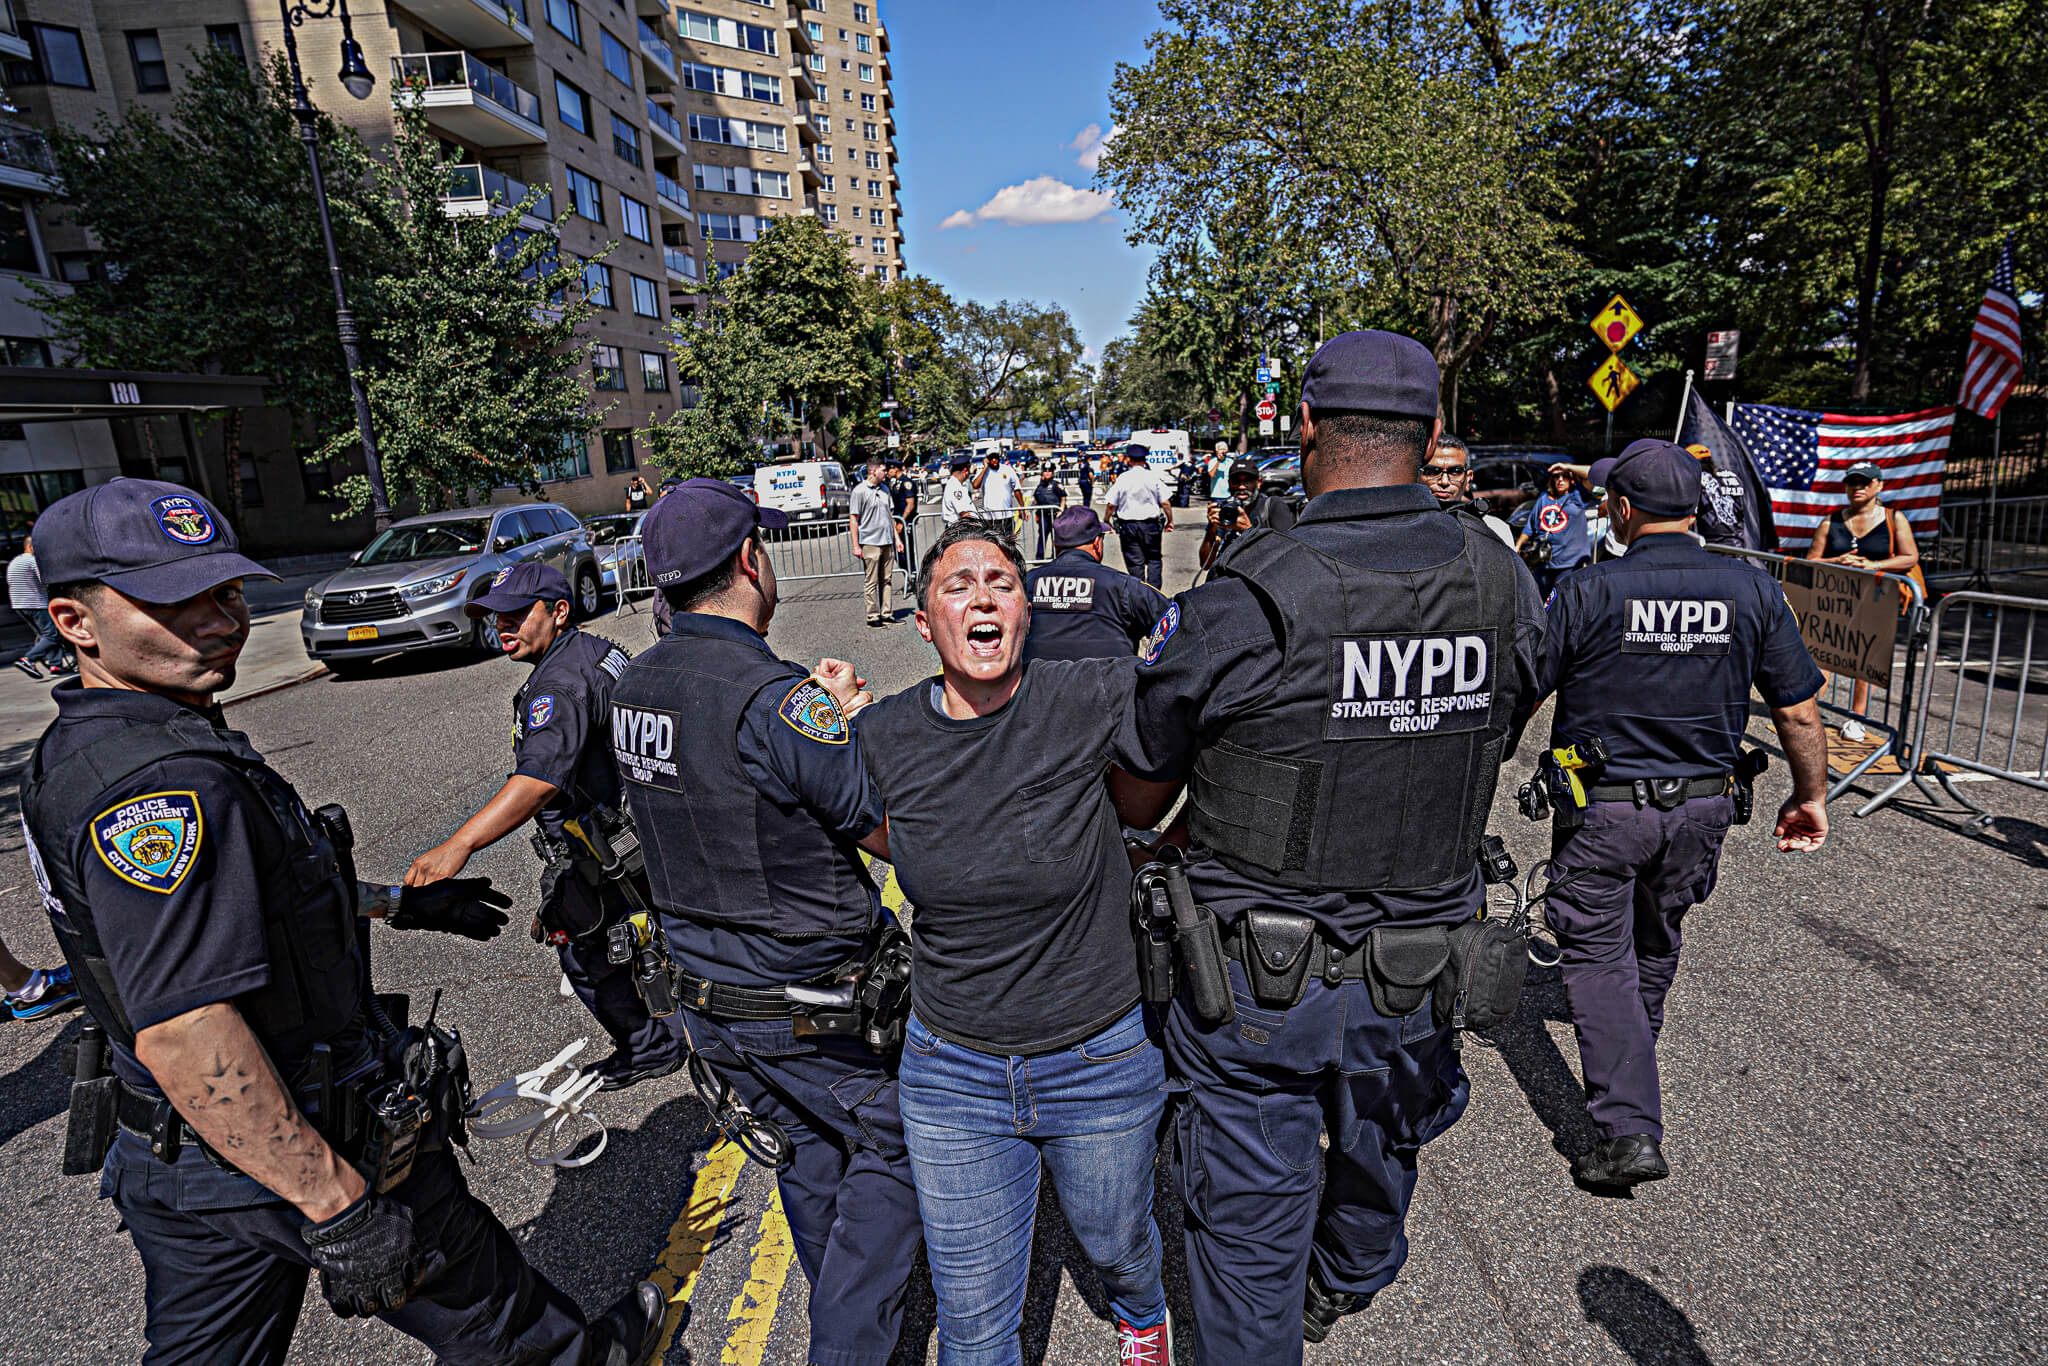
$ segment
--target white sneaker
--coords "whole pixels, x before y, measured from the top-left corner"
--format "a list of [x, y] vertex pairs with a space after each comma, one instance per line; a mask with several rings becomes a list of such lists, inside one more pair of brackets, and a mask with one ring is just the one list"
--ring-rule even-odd
[[1852, 719], [1845, 722], [1840, 726], [1839, 733], [1844, 740], [1854, 743], [1863, 743], [1867, 738], [1866, 728], [1858, 721]]

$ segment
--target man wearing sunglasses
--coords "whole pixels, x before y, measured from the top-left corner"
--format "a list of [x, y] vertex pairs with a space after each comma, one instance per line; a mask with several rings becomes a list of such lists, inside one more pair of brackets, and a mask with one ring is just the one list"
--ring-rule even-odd
[[1473, 497], [1471, 457], [1464, 440], [1446, 432], [1439, 439], [1436, 453], [1421, 466], [1420, 479], [1447, 513], [1466, 507], [1480, 517], [1494, 534], [1512, 548], [1515, 534], [1505, 521], [1492, 514], [1488, 504]]

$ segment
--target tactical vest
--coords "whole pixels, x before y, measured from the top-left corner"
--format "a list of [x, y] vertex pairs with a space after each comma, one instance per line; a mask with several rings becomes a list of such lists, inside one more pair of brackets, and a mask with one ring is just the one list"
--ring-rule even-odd
[[1470, 874], [1490, 808], [1513, 709], [1516, 566], [1503, 545], [1472, 518], [1459, 517], [1465, 551], [1445, 563], [1411, 571], [1368, 571], [1324, 554], [1290, 534], [1260, 530], [1244, 537], [1211, 573], [1242, 579], [1261, 598], [1278, 629], [1283, 656], [1277, 688], [1256, 713], [1228, 721], [1196, 760], [1190, 782], [1191, 834], [1201, 845], [1286, 887], [1359, 893], [1432, 889]]
[[288, 1077], [315, 1044], [342, 1035], [364, 1005], [368, 983], [357, 951], [355, 874], [351, 861], [312, 820], [297, 795], [239, 733], [216, 728], [201, 715], [186, 713], [159, 726], [129, 727], [84, 747], [46, 770], [43, 760], [46, 732], [23, 774], [20, 795], [24, 832], [56, 937], [87, 1007], [113, 1040], [132, 1053], [135, 1033], [102, 947], [78, 861], [84, 856], [80, 829], [104, 809], [106, 795], [129, 776], [172, 757], [201, 756], [222, 764], [250, 787], [270, 821], [257, 818], [258, 841], [275, 840], [256, 866], [271, 975], [265, 987], [235, 997], [235, 1005], [271, 1058]]
[[874, 921], [871, 886], [855, 846], [828, 833], [806, 809], [779, 805], [763, 794], [741, 766], [737, 738], [745, 711], [763, 689], [787, 691], [803, 682], [786, 665], [745, 642], [687, 634], [667, 636], [636, 657], [612, 692], [612, 745], [642, 847], [650, 888], [657, 907], [705, 924], [793, 939], [864, 934]]

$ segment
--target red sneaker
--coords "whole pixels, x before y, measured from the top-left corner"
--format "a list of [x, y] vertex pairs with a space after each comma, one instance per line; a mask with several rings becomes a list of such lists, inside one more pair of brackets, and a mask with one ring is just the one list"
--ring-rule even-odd
[[1172, 1366], [1170, 1312], [1166, 1321], [1150, 1328], [1138, 1329], [1123, 1321], [1118, 1320], [1119, 1366]]

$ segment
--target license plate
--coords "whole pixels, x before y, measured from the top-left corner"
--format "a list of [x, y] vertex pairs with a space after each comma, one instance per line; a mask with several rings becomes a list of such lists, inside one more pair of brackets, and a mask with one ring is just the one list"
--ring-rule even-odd
[[346, 641], [353, 642], [371, 640], [378, 638], [378, 627], [367, 625], [347, 628]]

